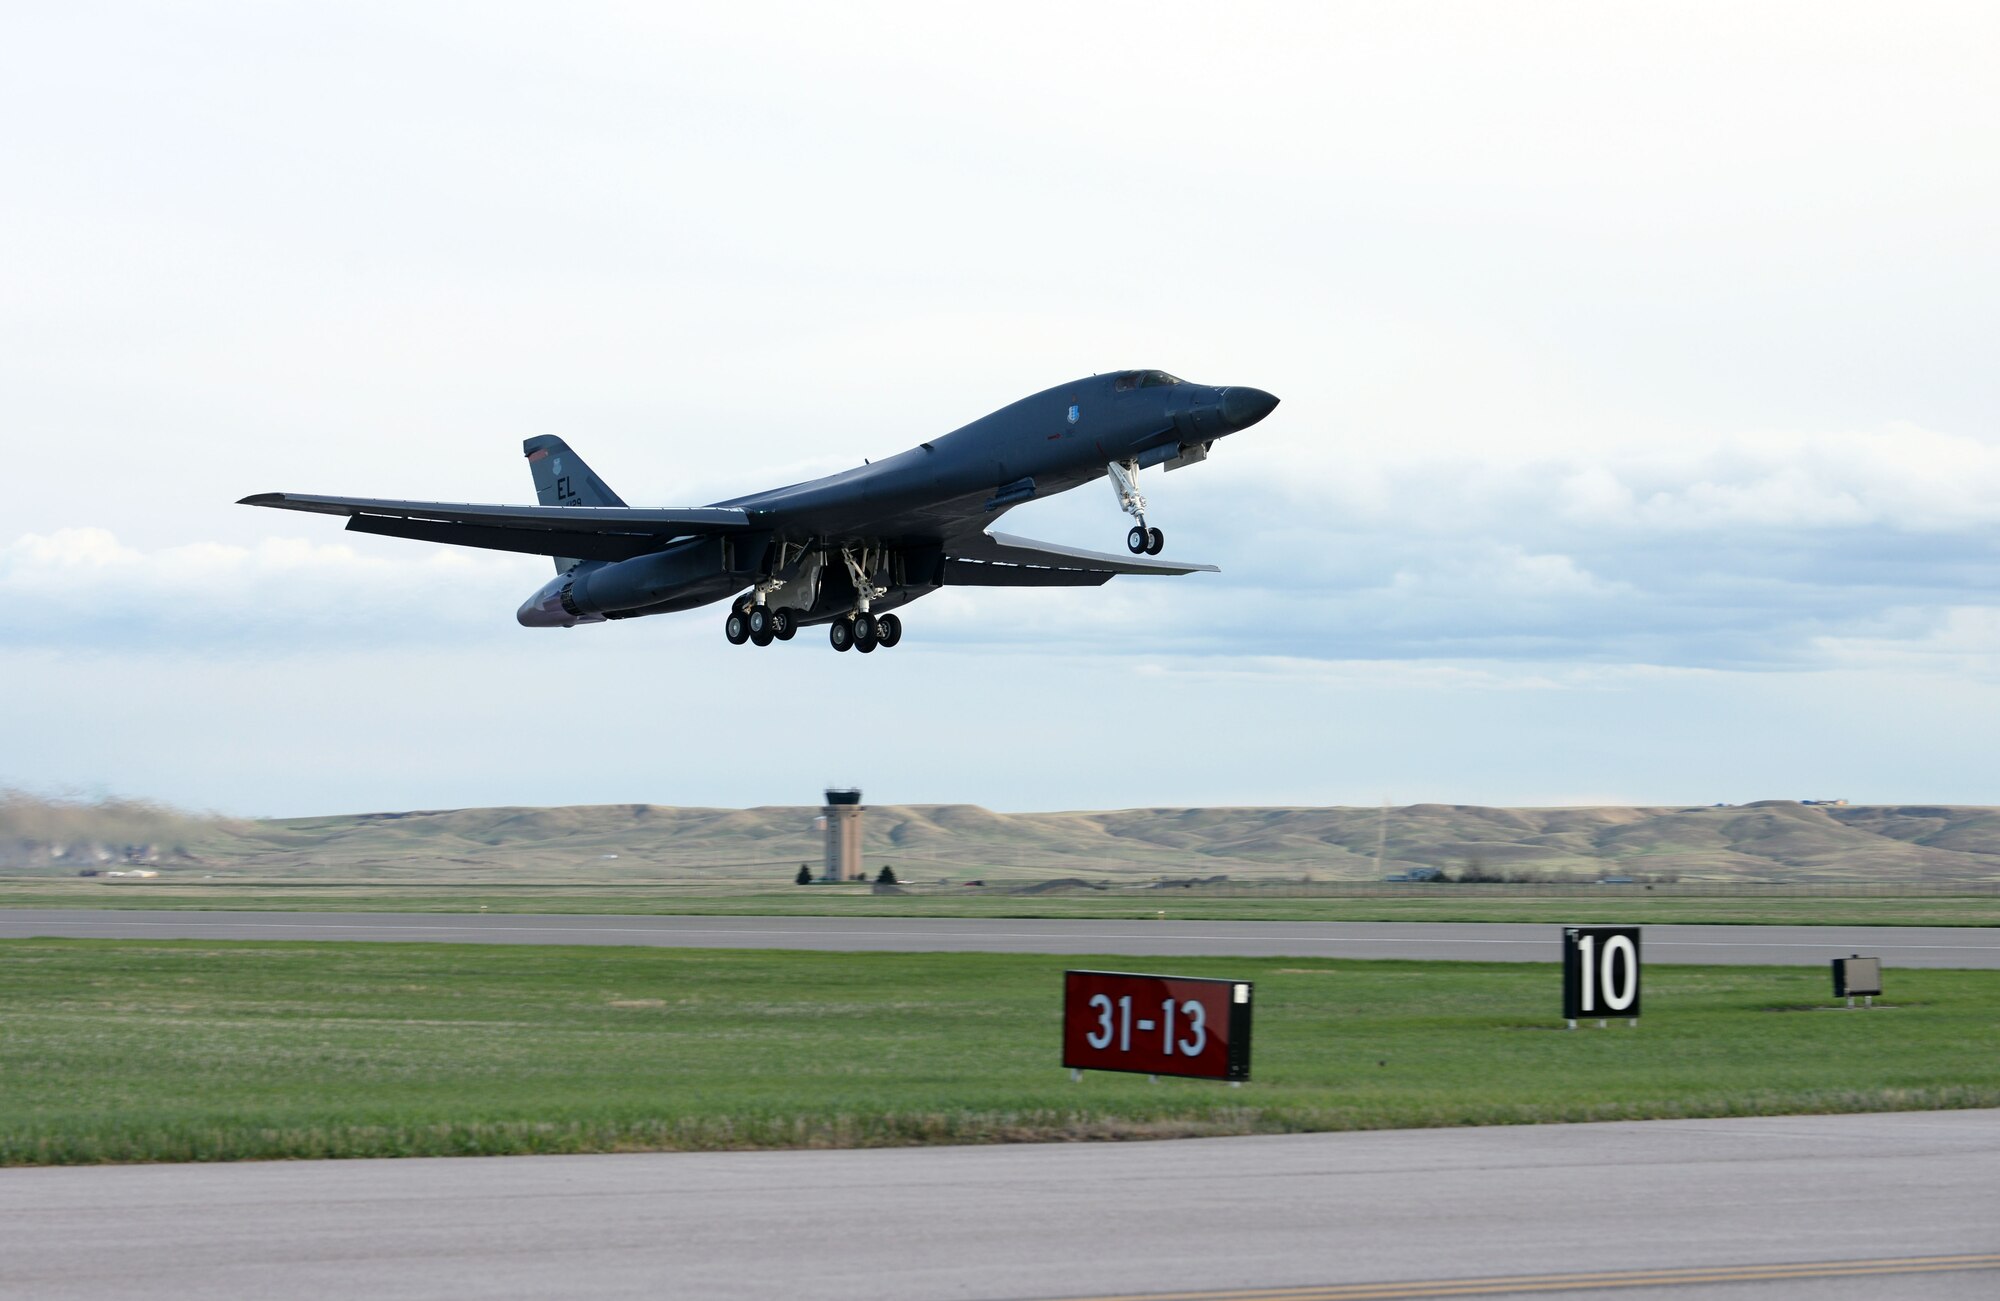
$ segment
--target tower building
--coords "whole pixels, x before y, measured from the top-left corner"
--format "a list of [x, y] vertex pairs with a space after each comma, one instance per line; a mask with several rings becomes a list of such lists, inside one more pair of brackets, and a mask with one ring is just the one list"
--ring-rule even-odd
[[825, 873], [822, 879], [829, 882], [864, 880], [866, 875], [862, 859], [862, 793], [858, 788], [840, 789], [828, 788], [825, 793], [826, 805], [823, 815], [826, 827]]

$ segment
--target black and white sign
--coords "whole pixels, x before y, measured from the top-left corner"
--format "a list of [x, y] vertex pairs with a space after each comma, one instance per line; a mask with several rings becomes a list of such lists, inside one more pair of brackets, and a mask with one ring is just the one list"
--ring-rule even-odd
[[1641, 929], [1637, 927], [1566, 927], [1563, 932], [1564, 1016], [1570, 1020], [1617, 1017], [1637, 1019], [1641, 1011]]
[[1845, 959], [1832, 959], [1832, 971], [1835, 997], [1878, 996], [1882, 993], [1880, 958], [1856, 956]]

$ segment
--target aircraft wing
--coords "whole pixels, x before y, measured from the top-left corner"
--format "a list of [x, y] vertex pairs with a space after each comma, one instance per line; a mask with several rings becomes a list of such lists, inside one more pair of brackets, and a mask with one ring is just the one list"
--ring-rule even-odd
[[673, 538], [745, 531], [755, 527], [746, 511], [730, 508], [655, 510], [620, 507], [557, 507], [440, 503], [263, 492], [244, 498], [239, 504], [348, 516], [351, 531], [531, 554], [617, 561], [656, 550], [662, 542]]
[[1102, 553], [1040, 542], [1008, 534], [983, 532], [952, 540], [946, 547], [944, 584], [971, 586], [1098, 586], [1115, 576], [1134, 574], [1179, 575], [1197, 572], [1220, 572], [1216, 565], [1170, 561], [1145, 556]]

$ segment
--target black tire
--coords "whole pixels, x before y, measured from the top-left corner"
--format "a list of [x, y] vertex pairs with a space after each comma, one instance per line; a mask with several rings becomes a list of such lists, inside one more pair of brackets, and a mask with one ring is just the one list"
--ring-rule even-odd
[[747, 618], [742, 612], [732, 610], [725, 623], [725, 636], [732, 645], [741, 645], [748, 641], [750, 635]]
[[862, 612], [853, 616], [853, 630], [857, 644], [867, 643], [872, 644], [877, 640], [875, 619], [870, 613]]
[[877, 644], [885, 648], [892, 648], [900, 642], [903, 630], [900, 618], [892, 613], [885, 613], [875, 619]]
[[749, 636], [754, 645], [761, 647], [767, 646], [774, 640], [774, 633], [767, 619], [761, 631], [753, 630]]
[[1128, 533], [1127, 538], [1128, 549], [1134, 554], [1141, 554], [1145, 552], [1149, 539], [1147, 530], [1135, 525]]
[[1157, 555], [1161, 553], [1164, 547], [1164, 534], [1159, 528], [1150, 528], [1148, 532], [1147, 544], [1145, 548], [1146, 554]]
[[829, 642], [837, 652], [846, 652], [854, 645], [853, 627], [844, 619], [836, 619], [829, 627]]
[[771, 612], [768, 606], [753, 606], [748, 615], [748, 627], [753, 640], [763, 633], [765, 639], [757, 643], [761, 645], [768, 643], [771, 626]]
[[864, 641], [857, 638], [854, 649], [864, 654], [872, 653], [880, 643], [872, 638]]
[[772, 611], [772, 626], [773, 634], [778, 641], [790, 641], [798, 630], [798, 620], [789, 608], [780, 607]]

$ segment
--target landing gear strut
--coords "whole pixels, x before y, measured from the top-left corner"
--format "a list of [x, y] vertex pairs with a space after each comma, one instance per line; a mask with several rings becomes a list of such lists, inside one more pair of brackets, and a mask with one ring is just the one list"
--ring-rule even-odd
[[1148, 503], [1137, 487], [1138, 463], [1134, 460], [1108, 463], [1107, 470], [1116, 496], [1122, 510], [1136, 518], [1137, 524], [1127, 533], [1127, 547], [1133, 554], [1159, 555], [1164, 546], [1164, 535], [1160, 529], [1147, 526], [1145, 516]]

